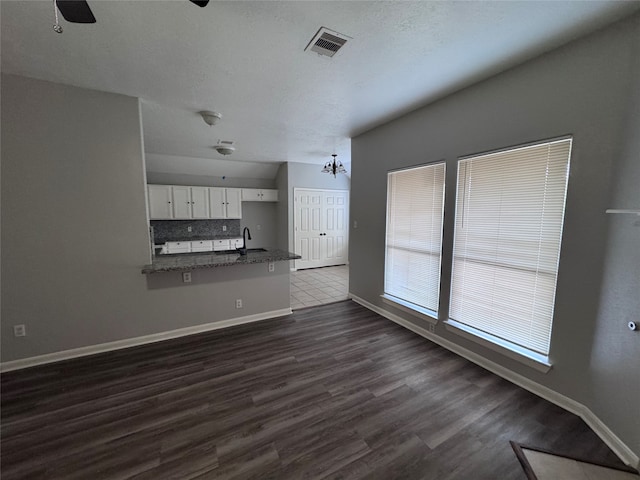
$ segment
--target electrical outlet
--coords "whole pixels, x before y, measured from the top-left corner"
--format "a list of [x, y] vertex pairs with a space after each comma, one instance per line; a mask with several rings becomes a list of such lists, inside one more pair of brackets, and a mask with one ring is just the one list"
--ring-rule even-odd
[[433, 324], [429, 324], [428, 328], [430, 333], [435, 333], [435, 325]]
[[353, 223], [353, 228], [356, 229], [358, 228], [358, 224], [357, 220], [354, 220]]
[[227, 226], [225, 225], [222, 226], [222, 231], [225, 232], [227, 231]]
[[18, 325], [14, 325], [13, 327], [14, 331], [14, 336], [17, 337], [25, 337], [26, 335], [26, 327], [23, 323]]
[[182, 279], [184, 283], [189, 283], [192, 281], [191, 272], [183, 272], [182, 275]]
[[261, 230], [261, 225], [257, 224], [259, 225], [256, 225], [256, 230], [259, 231]]
[[188, 232], [192, 232], [192, 226], [188, 226], [187, 229]]
[[268, 272], [274, 272], [275, 270], [275, 263], [273, 262], [269, 262], [268, 265]]
[[242, 299], [236, 299], [236, 309], [240, 309], [244, 307], [243, 306]]

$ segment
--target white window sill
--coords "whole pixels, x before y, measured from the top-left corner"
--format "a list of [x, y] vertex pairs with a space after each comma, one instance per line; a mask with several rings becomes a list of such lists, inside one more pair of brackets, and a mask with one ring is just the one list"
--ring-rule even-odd
[[547, 356], [530, 351], [512, 343], [458, 322], [454, 320], [450, 319], [444, 322], [447, 330], [510, 358], [541, 372], [546, 373], [550, 370], [552, 366]]
[[438, 316], [437, 312], [433, 311], [390, 295], [384, 294], [381, 297], [383, 302], [421, 319], [435, 325], [438, 321]]

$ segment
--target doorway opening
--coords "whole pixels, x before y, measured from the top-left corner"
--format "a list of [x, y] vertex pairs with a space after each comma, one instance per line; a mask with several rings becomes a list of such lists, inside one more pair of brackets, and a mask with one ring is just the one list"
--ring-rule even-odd
[[301, 270], [291, 272], [291, 291], [290, 295], [291, 307], [294, 310], [348, 299], [349, 265], [334, 266]]

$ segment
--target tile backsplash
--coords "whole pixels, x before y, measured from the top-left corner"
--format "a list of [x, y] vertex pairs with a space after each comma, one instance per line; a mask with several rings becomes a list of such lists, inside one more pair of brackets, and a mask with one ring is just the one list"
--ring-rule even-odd
[[[193, 239], [214, 238], [237, 237], [241, 236], [240, 223], [240, 219], [214, 219], [210, 220], [152, 220], [150, 223], [153, 228], [154, 236], [154, 242], [157, 244], [164, 243], [168, 241], [176, 241]], [[223, 231], [223, 226], [226, 226], [226, 231]]]

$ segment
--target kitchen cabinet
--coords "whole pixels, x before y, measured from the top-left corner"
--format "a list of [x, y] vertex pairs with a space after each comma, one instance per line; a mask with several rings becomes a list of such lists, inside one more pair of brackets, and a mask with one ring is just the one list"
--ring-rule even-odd
[[242, 201], [254, 201], [277, 202], [278, 200], [278, 190], [274, 189], [250, 189], [242, 188]]
[[176, 186], [172, 186], [173, 204], [173, 219], [204, 219], [209, 218], [209, 187]]
[[167, 242], [164, 248], [166, 253], [170, 254], [187, 253], [191, 253], [191, 242], [185, 241], [180, 242]]
[[223, 239], [213, 240], [213, 250], [216, 251], [226, 250], [230, 250], [242, 247], [243, 239], [241, 238], [233, 238], [229, 239]]
[[149, 214], [150, 219], [173, 219], [172, 196], [172, 190], [171, 186], [165, 185], [148, 185], [148, 192]]
[[149, 218], [153, 220], [162, 219], [204, 219], [209, 218], [209, 191], [208, 187], [175, 186], [167, 185], [148, 185]]
[[210, 214], [210, 218], [223, 219], [239, 219], [242, 217], [241, 210], [241, 189], [235, 188], [227, 188], [209, 187]]
[[203, 240], [201, 241], [191, 241], [190, 244], [191, 248], [191, 252], [208, 252], [213, 250], [213, 241], [211, 240]]

